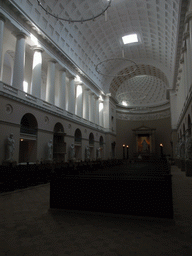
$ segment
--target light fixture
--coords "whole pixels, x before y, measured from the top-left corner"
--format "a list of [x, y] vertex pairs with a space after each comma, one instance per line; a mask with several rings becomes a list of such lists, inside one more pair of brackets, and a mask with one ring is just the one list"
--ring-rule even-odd
[[[110, 7], [111, 3], [112, 0], [100, 0], [94, 1], [96, 0], [77, 1], [73, 0], [71, 4], [70, 2], [70, 8], [72, 5], [73, 11], [70, 12], [69, 7], [68, 9], [69, 4], [68, 3], [66, 3], [70, 1], [63, 0], [59, 9], [60, 12], [61, 10], [61, 14], [57, 13], [56, 14], [52, 13], [51, 6], [54, 7], [55, 3], [56, 2], [52, 0], [46, 1], [42, 1], [44, 2], [42, 4], [40, 0], [37, 0], [39, 6], [44, 10], [46, 14], [51, 16], [55, 18], [56, 20], [60, 20], [65, 21], [71, 23], [78, 23], [76, 22], [82, 23], [88, 21], [93, 21], [100, 16], [104, 14], [105, 14], [105, 20], [107, 20], [107, 15], [106, 10]], [[44, 4], [47, 2], [49, 5], [49, 7]], [[62, 11], [61, 7], [62, 5], [63, 9]]]
[[[101, 75], [109, 77], [122, 77], [129, 76], [137, 70], [138, 68], [137, 63], [132, 60], [127, 58], [121, 57], [118, 58], [111, 58], [104, 60], [100, 62], [96, 65], [95, 70]], [[122, 73], [122, 71], [115, 73], [114, 72], [115, 67], [121, 66], [123, 64], [125, 65], [129, 68], [126, 68]]]

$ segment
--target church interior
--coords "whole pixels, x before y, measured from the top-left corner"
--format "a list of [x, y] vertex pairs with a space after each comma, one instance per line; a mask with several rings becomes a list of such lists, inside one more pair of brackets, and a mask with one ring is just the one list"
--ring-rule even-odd
[[192, 212], [192, 126], [191, 122], [192, 110], [192, 0], [48, 0], [0, 0], [0, 169], [0, 229], [3, 233], [3, 240], [0, 244], [0, 255], [72, 255], [82, 256], [96, 255], [100, 256], [155, 255], [175, 256], [191, 254], [192, 222], [191, 216]]

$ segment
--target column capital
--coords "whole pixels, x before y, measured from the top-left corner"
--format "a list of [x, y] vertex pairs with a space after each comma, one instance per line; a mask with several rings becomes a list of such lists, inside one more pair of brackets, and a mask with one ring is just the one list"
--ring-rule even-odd
[[6, 20], [5, 16], [1, 13], [0, 14], [0, 21], [3, 21], [5, 24]]
[[184, 47], [183, 45], [181, 52], [182, 50], [182, 53], [186, 52], [187, 48], [185, 44]]
[[97, 100], [99, 100], [100, 97], [97, 95], [96, 95], [93, 97]]
[[44, 50], [44, 49], [38, 46], [33, 46], [30, 48], [34, 51], [43, 52]]
[[189, 38], [190, 34], [188, 31], [184, 33], [184, 38], [182, 39], [187, 40], [185, 39]]
[[47, 61], [55, 64], [58, 62], [54, 59], [50, 59]]
[[11, 33], [18, 39], [24, 38], [25, 40], [27, 38], [27, 34], [25, 32], [21, 31], [15, 31]]
[[183, 64], [184, 62], [184, 57], [182, 56], [180, 60], [180, 64]]
[[67, 70], [64, 68], [62, 68], [58, 71], [66, 73]]
[[70, 74], [68, 77], [70, 80], [74, 80], [75, 78], [75, 76]]
[[192, 11], [188, 11], [190, 12], [187, 12], [185, 19], [185, 23], [189, 22], [190, 19], [191, 21], [192, 17]]

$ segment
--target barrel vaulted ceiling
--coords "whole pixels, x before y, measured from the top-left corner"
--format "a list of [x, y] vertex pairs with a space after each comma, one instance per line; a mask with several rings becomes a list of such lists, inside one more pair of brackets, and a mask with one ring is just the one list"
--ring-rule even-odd
[[[184, 18], [189, 0], [111, 0], [111, 4], [107, 11], [107, 22], [104, 14], [93, 21], [82, 22], [76, 23], [63, 21], [46, 14], [38, 4], [37, 0], [6, 0], [17, 7], [21, 12], [36, 28], [44, 33], [67, 57], [71, 62], [75, 64], [79, 73], [86, 77], [104, 93], [110, 93], [117, 101], [120, 105], [124, 100], [131, 107], [141, 107], [162, 104], [167, 102], [166, 95], [167, 88], [173, 88], [176, 82], [182, 41], [177, 39], [182, 37], [184, 26]], [[42, 5], [50, 12], [61, 17], [64, 15], [69, 17], [77, 14], [77, 18], [82, 17], [85, 7], [89, 14], [93, 12], [93, 2], [102, 3], [106, 4], [107, 0], [41, 0]], [[133, 33], [137, 33], [140, 41], [136, 44], [124, 45], [121, 37]], [[126, 76], [121, 75], [115, 76], [121, 74], [130, 70], [134, 71], [130, 75]], [[100, 66], [101, 74], [96, 71], [96, 66], [100, 63], [105, 63]], [[125, 61], [129, 59], [138, 65], [136, 71], [133, 63]]]

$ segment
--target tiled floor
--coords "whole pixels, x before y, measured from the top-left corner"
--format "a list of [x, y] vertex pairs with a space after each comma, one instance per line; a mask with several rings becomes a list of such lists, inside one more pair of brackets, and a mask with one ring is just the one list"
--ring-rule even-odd
[[185, 176], [177, 167], [173, 166], [172, 171], [174, 211], [174, 220], [164, 220], [126, 217], [107, 215], [95, 215], [75, 212], [71, 213], [60, 210], [49, 210], [49, 184], [9, 193], [0, 194], [0, 256], [59, 256], [65, 256], [69, 255], [74, 256], [130, 256], [134, 255], [143, 256], [179, 256], [192, 255], [192, 178]]

